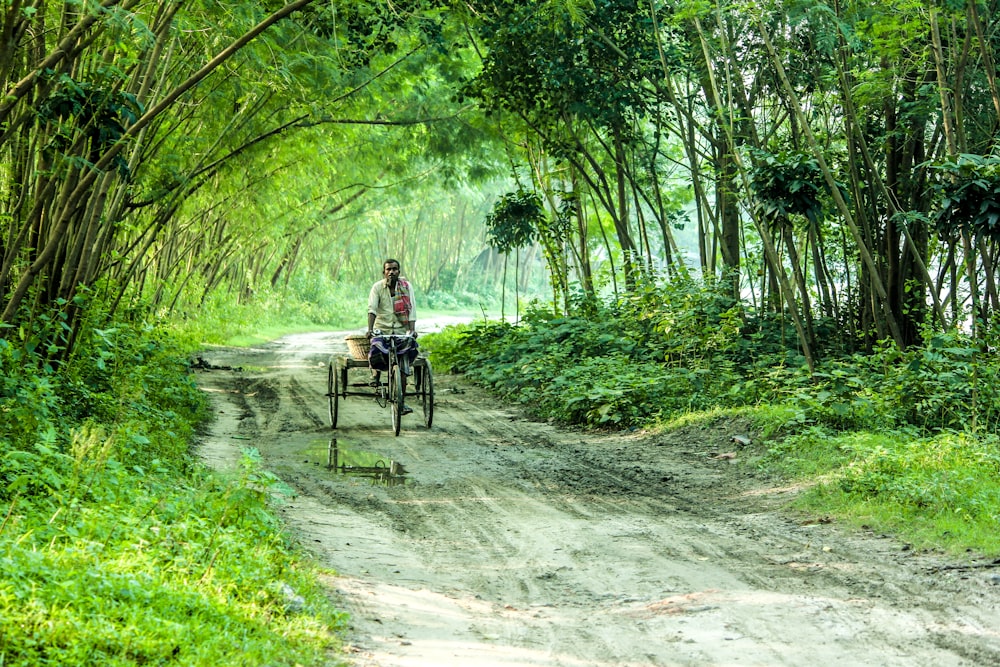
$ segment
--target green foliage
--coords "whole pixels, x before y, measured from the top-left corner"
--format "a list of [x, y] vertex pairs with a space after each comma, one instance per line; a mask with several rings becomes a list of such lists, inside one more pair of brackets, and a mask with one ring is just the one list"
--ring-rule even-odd
[[998, 331], [986, 332], [983, 340], [977, 341], [958, 331], [938, 332], [926, 330], [923, 337], [923, 345], [911, 348], [904, 352], [891, 345], [885, 345], [873, 355], [853, 357], [855, 372], [862, 376], [872, 395], [877, 397], [903, 423], [915, 425], [929, 431], [970, 429], [993, 432], [1000, 423], [1000, 367], [994, 354], [983, 351], [996, 345]]
[[80, 343], [61, 374], [64, 416], [71, 423], [82, 423], [86, 420], [114, 426], [108, 437], [117, 442], [116, 454], [124, 464], [142, 464], [151, 460], [177, 462], [182, 461], [195, 423], [204, 416], [203, 399], [189, 374], [181, 350], [171, 336], [153, 327], [123, 325], [106, 329], [86, 329], [91, 335]]
[[421, 312], [425, 313], [429, 310], [437, 312], [475, 312], [487, 307], [492, 309], [495, 304], [496, 296], [491, 294], [478, 294], [474, 292], [462, 290], [458, 291], [431, 290], [422, 294], [420, 304]]
[[970, 547], [989, 553], [1000, 553], [1000, 543], [995, 528], [1000, 512], [1000, 442], [994, 433], [981, 438], [969, 433], [944, 432], [924, 437], [916, 429], [834, 432], [816, 426], [773, 444], [758, 463], [767, 470], [776, 471], [795, 479], [822, 480], [797, 502], [809, 511], [824, 514], [833, 512], [884, 530], [900, 531], [904, 538], [927, 545], [943, 545], [962, 550]]
[[344, 620], [328, 609], [309, 569], [299, 564], [266, 506], [259, 472], [251, 465], [234, 484], [203, 475], [191, 475], [181, 482], [161, 470], [138, 475], [108, 460], [103, 470], [87, 475], [88, 497], [59, 492], [51, 500], [30, 502], [15, 497], [0, 539], [0, 562], [6, 575], [0, 585], [0, 650], [6, 665], [173, 665], [252, 664], [290, 665], [325, 664], [321, 650], [332, 647], [330, 630]]
[[[564, 422], [600, 426], [636, 427], [667, 419], [683, 412], [710, 407], [714, 397], [729, 405], [740, 396], [731, 389], [740, 381], [731, 362], [719, 354], [691, 356], [690, 364], [679, 363], [680, 351], [669, 364], [662, 361], [669, 349], [699, 349], [699, 343], [711, 352], [718, 346], [717, 330], [694, 315], [684, 322], [697, 323], [684, 331], [663, 326], [668, 317], [639, 320], [635, 315], [651, 303], [652, 296], [606, 309], [598, 304], [592, 318], [559, 316], [537, 307], [527, 311], [520, 327], [501, 322], [483, 322], [425, 337], [425, 345], [431, 350], [432, 360], [437, 366], [459, 371], [506, 397], [528, 406], [534, 413]], [[674, 342], [691, 333], [692, 339]]]
[[625, 328], [626, 335], [642, 348], [643, 354], [653, 353], [654, 357], [670, 363], [696, 367], [709, 362], [717, 355], [734, 353], [739, 344], [745, 316], [742, 305], [714, 284], [707, 284], [689, 279], [678, 279], [661, 284], [645, 283], [610, 307]]
[[649, 108], [652, 96], [651, 89], [642, 82], [662, 73], [655, 39], [652, 33], [644, 29], [649, 14], [634, 3], [617, 0], [599, 0], [584, 10], [572, 3], [573, 10], [564, 14], [537, 11], [535, 5], [516, 3], [474, 3], [481, 33], [489, 49], [482, 71], [465, 90], [466, 95], [478, 98], [488, 110], [505, 109], [543, 119], [552, 119], [563, 114], [590, 119], [599, 126], [623, 128]]
[[930, 185], [937, 200], [936, 228], [941, 238], [955, 238], [961, 233], [972, 233], [1000, 240], [1000, 157], [964, 154], [952, 161], [945, 161], [931, 166], [931, 171], [936, 174], [937, 180]]
[[506, 254], [516, 249], [528, 246], [537, 235], [538, 229], [544, 222], [545, 217], [540, 196], [536, 193], [520, 191], [505, 194], [495, 203], [493, 209], [486, 219], [487, 234], [491, 245], [500, 252]]
[[16, 441], [21, 442], [51, 427], [56, 420], [60, 401], [57, 393], [53, 389], [53, 380], [51, 375], [37, 371], [25, 372], [18, 370], [18, 363], [13, 353], [15, 349], [8, 340], [0, 339], [0, 427], [0, 441]]
[[223, 294], [212, 294], [194, 316], [183, 319], [179, 324], [183, 334], [195, 344], [227, 344], [238, 338], [257, 335], [262, 332], [328, 328], [344, 329], [363, 326], [367, 299], [367, 290], [362, 295], [358, 290], [303, 275], [301, 283], [298, 277], [290, 288], [277, 290], [261, 289], [253, 298], [240, 303]]
[[[783, 407], [789, 432], [819, 427], [835, 431], [918, 428], [925, 432], [962, 429], [992, 433], [1000, 421], [1000, 364], [994, 355], [979, 352], [979, 344], [960, 332], [925, 332], [923, 345], [903, 351], [888, 342], [870, 355], [836, 355], [833, 347], [812, 374], [786, 340], [794, 345], [795, 335], [783, 335], [776, 319], [748, 314], [740, 304], [711, 285], [676, 280], [669, 285], [644, 287], [617, 301], [575, 306], [576, 317], [561, 317], [538, 307], [529, 308], [519, 326], [498, 322], [484, 322], [442, 333], [440, 338], [425, 341], [438, 367], [456, 370], [544, 416], [573, 424], [639, 426], [671, 420], [688, 411], [772, 403]], [[991, 347], [1000, 335], [991, 331], [985, 344]]]
[[470, 330], [469, 325], [450, 325], [437, 332], [428, 334], [420, 337], [420, 348], [427, 355], [433, 367], [439, 372], [455, 372], [459, 370], [456, 365], [462, 357], [462, 350], [464, 346], [464, 334]]
[[[932, 508], [933, 512], [961, 513], [973, 520], [985, 513], [987, 519], [995, 520], [1000, 512], [1000, 486], [994, 481], [1000, 472], [1000, 451], [996, 437], [985, 440], [974, 440], [966, 436], [950, 433], [930, 438], [899, 437], [883, 440], [876, 446], [858, 453], [858, 458], [848, 466], [840, 482], [841, 488], [847, 493], [921, 509]], [[988, 490], [985, 498], [977, 498], [985, 483]]]
[[92, 326], [97, 311], [87, 311], [81, 325], [83, 340], [59, 367], [49, 362], [47, 346], [31, 344], [32, 334], [23, 331], [0, 342], [3, 381], [0, 399], [0, 499], [5, 504], [0, 530], [0, 654], [4, 665], [199, 665], [214, 664], [326, 665], [344, 616], [330, 607], [317, 583], [317, 574], [296, 554], [267, 505], [283, 489], [277, 479], [262, 469], [256, 452], [246, 451], [240, 477], [227, 481], [204, 472], [187, 454], [193, 428], [204, 415], [204, 398], [191, 381], [179, 345], [165, 329], [120, 320], [101, 330]]
[[923, 345], [903, 351], [891, 343], [885, 343], [870, 355], [857, 354], [825, 359], [811, 376], [801, 367], [789, 366], [760, 367], [751, 373], [742, 388], [753, 392], [760, 400], [780, 401], [794, 410], [794, 420], [804, 426], [820, 424], [839, 430], [871, 429], [878, 430], [913, 426], [927, 432], [950, 430], [995, 431], [1000, 417], [1000, 393], [997, 389], [1000, 366], [992, 355], [979, 352], [979, 343], [959, 332], [935, 332], [927, 330]]
[[[82, 131], [90, 142], [88, 158], [95, 162], [102, 151], [120, 139], [125, 134], [125, 127], [135, 122], [145, 109], [133, 94], [122, 92], [111, 87], [121, 82], [114, 81], [116, 76], [107, 77], [107, 82], [95, 83], [75, 80], [66, 74], [61, 74], [55, 80], [53, 90], [48, 97], [39, 104], [36, 114], [40, 122], [54, 124], [57, 129], [51, 143], [52, 147], [61, 150], [67, 150], [74, 143], [76, 131]], [[119, 155], [113, 162], [124, 176], [127, 171], [127, 162]], [[114, 74], [114, 69], [102, 68], [101, 75]]]
[[751, 187], [765, 216], [770, 220], [783, 220], [792, 215], [802, 215], [812, 224], [818, 224], [824, 217], [824, 194], [829, 191], [817, 162], [812, 156], [801, 152], [781, 152], [774, 154], [758, 150], [754, 152], [755, 162], [751, 174]]
[[[848, 433], [835, 437], [831, 430], [822, 426], [814, 425], [798, 428], [794, 433], [788, 433], [788, 423], [781, 425], [786, 434], [782, 437], [770, 438], [766, 450], [756, 464], [770, 471], [777, 471], [789, 477], [811, 479], [820, 478], [848, 464], [852, 458], [848, 443], [853, 442], [858, 437], [862, 438], [866, 437], [865, 433]], [[794, 414], [790, 421], [794, 422]]]

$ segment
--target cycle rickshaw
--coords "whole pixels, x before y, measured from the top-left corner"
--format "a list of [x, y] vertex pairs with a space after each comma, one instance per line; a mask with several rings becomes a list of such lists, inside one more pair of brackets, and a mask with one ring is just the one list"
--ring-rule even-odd
[[[404, 408], [404, 399], [408, 396], [419, 401], [425, 427], [430, 429], [433, 420], [434, 400], [433, 376], [429, 359], [420, 355], [411, 363], [397, 352], [397, 348], [403, 349], [407, 336], [397, 335], [382, 335], [388, 346], [388, 371], [383, 372], [384, 379], [374, 383], [369, 371], [368, 350], [370, 345], [366, 335], [353, 335], [346, 338], [349, 355], [333, 355], [329, 361], [327, 393], [331, 428], [337, 428], [341, 400], [351, 396], [373, 397], [380, 407], [389, 407], [394, 435], [399, 436]], [[348, 382], [350, 369], [365, 369], [363, 381]], [[409, 370], [408, 388], [403, 389], [403, 376]]]

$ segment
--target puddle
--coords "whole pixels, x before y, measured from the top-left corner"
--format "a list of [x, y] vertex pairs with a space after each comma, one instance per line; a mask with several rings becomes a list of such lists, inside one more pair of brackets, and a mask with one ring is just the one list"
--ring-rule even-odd
[[400, 462], [391, 460], [374, 453], [346, 448], [339, 446], [337, 438], [331, 438], [325, 450], [318, 447], [309, 449], [306, 453], [313, 462], [323, 465], [333, 473], [347, 477], [363, 477], [370, 478], [373, 484], [380, 484], [390, 486], [405, 484], [406, 478], [406, 470]]

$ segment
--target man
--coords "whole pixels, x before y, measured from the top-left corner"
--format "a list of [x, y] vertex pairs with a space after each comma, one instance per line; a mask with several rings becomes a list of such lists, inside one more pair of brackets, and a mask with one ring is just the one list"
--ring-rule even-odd
[[[388, 370], [386, 354], [388, 349], [381, 337], [375, 336], [373, 331], [378, 330], [383, 334], [408, 334], [416, 338], [416, 322], [412, 288], [408, 281], [400, 276], [400, 263], [394, 259], [388, 259], [383, 262], [383, 278], [373, 285], [369, 294], [367, 336], [371, 342], [369, 361], [373, 376], [372, 384], [376, 386], [380, 380], [380, 370]], [[398, 351], [404, 359], [403, 370], [402, 388], [405, 394], [406, 378], [410, 373], [418, 352], [415, 339], [410, 348]], [[404, 405], [403, 414], [411, 413], [412, 409]]]

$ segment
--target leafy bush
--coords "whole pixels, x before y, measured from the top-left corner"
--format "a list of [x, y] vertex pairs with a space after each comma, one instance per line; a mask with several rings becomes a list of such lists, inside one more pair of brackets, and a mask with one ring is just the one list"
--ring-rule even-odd
[[959, 332], [939, 332], [927, 331], [924, 335], [924, 345], [902, 352], [892, 346], [886, 346], [871, 357], [861, 360], [870, 370], [872, 388], [885, 398], [906, 421], [929, 430], [946, 429], [980, 428], [989, 431], [995, 430], [1000, 418], [1000, 365], [995, 354], [980, 351], [980, 343]]
[[[438, 367], [457, 371], [511, 399], [529, 405], [537, 415], [580, 424], [635, 426], [672, 418], [684, 411], [776, 403], [787, 405], [792, 422], [801, 430], [817, 425], [834, 431], [897, 429], [912, 425], [927, 430], [972, 428], [991, 432], [1000, 420], [1000, 362], [993, 355], [980, 353], [976, 343], [960, 332], [926, 332], [924, 345], [903, 352], [889, 343], [868, 355], [836, 355], [837, 341], [825, 348], [827, 353], [811, 374], [797, 350], [786, 345], [796, 338], [781, 331], [781, 320], [748, 312], [714, 287], [689, 281], [647, 286], [616, 302], [579, 304], [571, 318], [536, 305], [528, 309], [518, 327], [502, 322], [478, 323], [442, 334], [441, 342], [425, 337]], [[986, 348], [995, 347], [1000, 334], [991, 334]]]
[[516, 331], [515, 327], [503, 321], [479, 321], [468, 325], [450, 325], [439, 332], [422, 336], [420, 340], [421, 347], [428, 351], [432, 364], [441, 369], [450, 369], [454, 372], [462, 372], [477, 365], [479, 360], [487, 360], [504, 350], [506, 336]]
[[629, 335], [636, 325], [633, 313], [597, 307], [594, 319], [562, 316], [536, 306], [528, 309], [519, 327], [503, 322], [481, 322], [423, 337], [435, 366], [461, 372], [509, 399], [527, 405], [535, 415], [570, 423], [594, 426], [637, 427], [690, 410], [711, 407], [714, 396], [728, 402], [739, 397], [730, 390], [740, 379], [730, 362], [718, 355], [701, 359], [700, 365], [668, 364]]
[[617, 319], [631, 339], [661, 360], [680, 365], [700, 365], [720, 354], [731, 352], [739, 343], [743, 306], [715, 286], [690, 280], [675, 280], [658, 285], [651, 284], [623, 299], [612, 311], [619, 311]]
[[640, 427], [657, 420], [671, 419], [682, 413], [711, 407], [701, 400], [719, 389], [708, 389], [706, 383], [725, 380], [725, 372], [714, 376], [708, 373], [683, 369], [668, 369], [658, 363], [632, 361], [621, 354], [604, 357], [590, 357], [568, 365], [564, 374], [548, 393], [559, 400], [559, 406], [567, 412], [562, 416], [553, 407], [552, 411], [564, 421], [595, 426], [611, 425], [625, 427]]
[[447, 326], [437, 332], [423, 335], [420, 339], [420, 347], [428, 356], [434, 369], [440, 372], [454, 372], [458, 370], [457, 365], [460, 361], [464, 345], [463, 334], [470, 329], [468, 325], [460, 324]]

